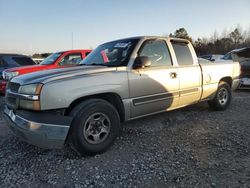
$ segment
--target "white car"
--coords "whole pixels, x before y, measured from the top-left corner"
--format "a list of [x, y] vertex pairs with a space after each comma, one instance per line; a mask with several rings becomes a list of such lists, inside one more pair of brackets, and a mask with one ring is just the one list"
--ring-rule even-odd
[[208, 55], [203, 55], [198, 57], [201, 58], [206, 59], [212, 61], [218, 61], [219, 60], [224, 56], [220, 54], [210, 54]]

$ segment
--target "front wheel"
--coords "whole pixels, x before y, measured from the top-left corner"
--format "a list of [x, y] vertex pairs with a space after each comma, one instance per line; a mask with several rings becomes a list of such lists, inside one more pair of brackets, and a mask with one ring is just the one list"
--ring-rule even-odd
[[71, 129], [69, 135], [70, 140], [72, 148], [81, 154], [88, 154], [90, 155], [100, 153], [104, 151], [110, 147], [118, 135], [120, 131], [120, 120], [119, 115], [116, 109], [109, 103], [104, 100], [100, 99], [90, 99], [81, 103], [75, 108], [73, 110], [70, 115], [74, 117]]
[[212, 109], [220, 111], [227, 109], [228, 106], [230, 105], [232, 96], [232, 92], [231, 88], [228, 83], [224, 82], [220, 82], [215, 96], [214, 99], [213, 99], [207, 102]]

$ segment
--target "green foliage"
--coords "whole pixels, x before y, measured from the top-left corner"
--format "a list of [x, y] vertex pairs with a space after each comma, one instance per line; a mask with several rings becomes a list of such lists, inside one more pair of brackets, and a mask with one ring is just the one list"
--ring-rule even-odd
[[233, 31], [226, 35], [222, 36], [219, 38], [215, 38], [215, 40], [210, 39], [206, 39], [208, 42], [205, 43], [201, 41], [197, 40], [194, 45], [196, 51], [198, 55], [211, 54], [225, 54], [234, 49], [246, 47], [250, 47], [250, 37], [248, 36], [244, 36], [242, 32], [240, 32], [238, 28], [235, 28]]
[[44, 53], [40, 54], [36, 53], [31, 56], [34, 58], [44, 58], [48, 57], [51, 53]]
[[241, 29], [239, 26], [227, 34], [228, 33], [224, 31], [219, 37], [218, 33], [215, 31], [211, 38], [198, 38], [197, 40], [193, 41], [191, 36], [190, 36], [185, 28], [180, 28], [175, 31], [174, 34], [170, 33], [168, 37], [173, 37], [182, 38], [186, 39], [192, 42], [198, 55], [213, 54], [225, 54], [230, 51], [234, 49], [245, 47], [250, 47], [250, 29], [249, 27], [249, 31], [241, 31]]
[[174, 34], [170, 33], [169, 36], [169, 37], [173, 37], [186, 39], [192, 42], [192, 39], [189, 35], [185, 28], [180, 28], [176, 30]]
[[229, 36], [230, 36], [230, 37], [236, 46], [237, 45], [238, 45], [242, 42], [243, 38], [242, 34], [241, 34], [237, 28], [232, 32], [231, 32]]

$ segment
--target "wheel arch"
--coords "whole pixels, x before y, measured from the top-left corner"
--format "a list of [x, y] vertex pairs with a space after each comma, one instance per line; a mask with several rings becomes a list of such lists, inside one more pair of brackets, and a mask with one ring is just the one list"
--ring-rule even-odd
[[65, 115], [69, 115], [69, 114], [79, 103], [89, 99], [102, 99], [108, 102], [114, 106], [118, 112], [120, 117], [121, 122], [123, 122], [125, 119], [125, 110], [121, 97], [117, 93], [109, 92], [108, 93], [104, 93], [91, 95], [78, 98], [79, 99], [74, 100], [66, 110], [65, 113]]
[[219, 83], [222, 82], [227, 82], [225, 83], [229, 84], [230, 87], [232, 87], [232, 85], [233, 79], [229, 76], [225, 77], [222, 77], [224, 78], [220, 79]]

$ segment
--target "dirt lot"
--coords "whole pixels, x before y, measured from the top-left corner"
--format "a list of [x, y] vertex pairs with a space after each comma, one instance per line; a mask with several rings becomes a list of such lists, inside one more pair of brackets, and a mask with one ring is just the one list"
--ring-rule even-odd
[[44, 150], [19, 141], [8, 129], [5, 122], [0, 115], [0, 186], [3, 187], [69, 187], [164, 187], [168, 186], [173, 187], [250, 187], [250, 92], [245, 92], [241, 91], [234, 94], [234, 98], [232, 104], [229, 109], [223, 112], [216, 112], [209, 110], [206, 103], [196, 105], [182, 109], [145, 118], [124, 124], [122, 135], [118, 139], [113, 147], [104, 154], [91, 157], [80, 157], [70, 150], [66, 148], [62, 150]]

